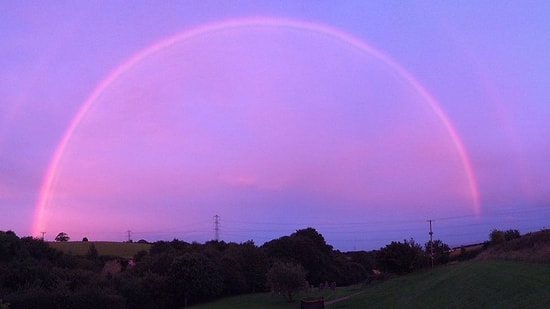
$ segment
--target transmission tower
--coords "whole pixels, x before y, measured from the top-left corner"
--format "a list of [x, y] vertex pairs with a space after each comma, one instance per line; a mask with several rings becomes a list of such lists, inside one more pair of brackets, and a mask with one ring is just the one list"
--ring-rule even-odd
[[130, 230], [127, 231], [128, 242], [132, 242], [131, 235], [132, 231]]
[[215, 240], [218, 241], [219, 241], [219, 217], [220, 216], [216, 215], [214, 217], [214, 224]]

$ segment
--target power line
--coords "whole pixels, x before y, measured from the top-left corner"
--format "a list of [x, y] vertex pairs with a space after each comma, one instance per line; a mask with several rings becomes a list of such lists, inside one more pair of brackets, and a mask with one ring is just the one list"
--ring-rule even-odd
[[[504, 224], [513, 225], [524, 232], [530, 230], [537, 229], [532, 226], [517, 226], [524, 216], [535, 212], [544, 218], [550, 211], [550, 207], [524, 209], [512, 208], [493, 210], [480, 217], [476, 215], [458, 215], [443, 217], [434, 216], [431, 220], [425, 220], [422, 214], [404, 219], [382, 218], [362, 220], [357, 218], [348, 221], [326, 218], [320, 218], [320, 222], [312, 222], [313, 218], [308, 218], [309, 223], [277, 220], [257, 217], [248, 219], [238, 217], [234, 219], [225, 217], [224, 236], [225, 241], [237, 242], [245, 240], [272, 240], [292, 233], [296, 230], [308, 227], [314, 228], [323, 235], [328, 243], [338, 246], [349, 244], [363, 243], [367, 247], [373, 247], [386, 244], [393, 240], [408, 238], [422, 239], [425, 229], [424, 221], [430, 222], [430, 244], [433, 240], [433, 221], [441, 221], [438, 231], [438, 237], [444, 237], [445, 241], [453, 245], [483, 241], [490, 228], [500, 228]], [[220, 241], [220, 215], [215, 215], [210, 220], [207, 218], [187, 224], [170, 227], [164, 226], [158, 230], [154, 229], [138, 231], [127, 231], [129, 241], [136, 235], [149, 235], [157, 237], [161, 235], [183, 236], [186, 240], [207, 241], [214, 229], [214, 239]], [[111, 234], [107, 231], [99, 231], [100, 234]], [[120, 235], [125, 232], [120, 231], [112, 232]], [[545, 224], [537, 223], [542, 228]], [[507, 222], [501, 219], [508, 218]]]

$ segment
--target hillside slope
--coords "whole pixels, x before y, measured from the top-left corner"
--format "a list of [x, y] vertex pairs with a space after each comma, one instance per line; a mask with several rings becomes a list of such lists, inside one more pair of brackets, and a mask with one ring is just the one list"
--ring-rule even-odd
[[546, 229], [538, 232], [529, 233], [519, 238], [515, 239], [491, 246], [479, 254], [475, 260], [501, 259], [518, 260], [542, 263], [550, 263], [550, 229]]
[[368, 287], [363, 294], [332, 305], [330, 308], [473, 308], [550, 308], [550, 294], [547, 289], [550, 284], [550, 264], [541, 264], [516, 261], [492, 260], [494, 261], [476, 261], [441, 267], [436, 269], [404, 276]]

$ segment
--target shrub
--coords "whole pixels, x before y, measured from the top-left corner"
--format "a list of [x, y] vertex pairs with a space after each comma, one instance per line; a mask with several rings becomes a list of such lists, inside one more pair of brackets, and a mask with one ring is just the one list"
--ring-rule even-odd
[[305, 286], [306, 280], [306, 273], [302, 266], [298, 264], [286, 262], [275, 262], [268, 272], [267, 275], [268, 286], [270, 286], [273, 291], [282, 293], [290, 303], [293, 299], [293, 294], [299, 291], [299, 289]]

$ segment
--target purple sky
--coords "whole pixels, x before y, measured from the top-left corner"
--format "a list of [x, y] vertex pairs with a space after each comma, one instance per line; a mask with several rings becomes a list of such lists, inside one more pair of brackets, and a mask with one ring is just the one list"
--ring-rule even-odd
[[47, 241], [63, 230], [74, 240], [125, 240], [130, 229], [133, 239], [203, 241], [214, 238], [214, 215], [220, 215], [220, 239], [227, 241], [253, 240], [258, 244], [310, 226], [321, 232], [329, 243], [341, 250], [376, 249], [390, 242], [412, 237], [421, 244], [428, 240], [428, 219], [434, 219], [434, 236], [453, 246], [484, 241], [492, 229], [518, 229], [524, 233], [550, 226], [550, 7], [543, 2], [413, 3], [362, 1], [223, 1], [113, 2], [1, 2], [0, 14], [0, 230], [12, 230], [21, 236], [46, 234]]

